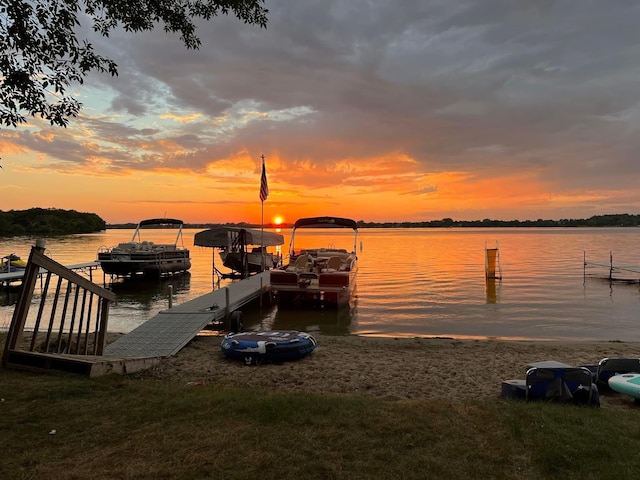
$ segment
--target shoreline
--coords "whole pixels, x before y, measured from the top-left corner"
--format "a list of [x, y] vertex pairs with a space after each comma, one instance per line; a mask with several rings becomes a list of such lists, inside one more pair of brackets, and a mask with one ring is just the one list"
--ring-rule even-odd
[[[220, 348], [222, 335], [198, 335], [174, 356], [162, 359], [159, 365], [134, 375], [138, 377], [180, 382], [186, 385], [214, 384], [224, 386], [264, 388], [274, 392], [292, 392], [326, 394], [363, 394], [389, 400], [412, 400], [421, 399], [444, 400], [454, 402], [500, 398], [502, 381], [513, 379], [524, 379], [528, 363], [553, 360], [572, 365], [595, 365], [604, 358], [627, 357], [640, 357], [640, 342], [603, 341], [577, 342], [551, 341], [436, 338], [407, 338], [348, 336], [325, 336], [313, 333], [319, 345], [310, 355], [299, 360], [278, 364], [267, 363], [248, 367], [243, 362], [225, 357]], [[601, 407], [634, 408], [633, 398], [621, 394], [601, 392]]]

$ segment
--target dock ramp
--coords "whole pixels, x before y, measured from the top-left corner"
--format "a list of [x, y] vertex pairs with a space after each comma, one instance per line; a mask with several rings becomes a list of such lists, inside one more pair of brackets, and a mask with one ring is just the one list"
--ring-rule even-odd
[[136, 328], [105, 347], [104, 355], [124, 357], [168, 357], [177, 353], [211, 322], [222, 320], [232, 312], [257, 299], [262, 295], [269, 292], [269, 270], [234, 283], [159, 313]]

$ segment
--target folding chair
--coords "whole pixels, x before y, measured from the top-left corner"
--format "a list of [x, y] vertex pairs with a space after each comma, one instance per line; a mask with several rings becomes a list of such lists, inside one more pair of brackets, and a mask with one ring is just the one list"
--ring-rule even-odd
[[632, 373], [640, 373], [640, 358], [632, 358], [620, 357], [618, 358], [604, 358], [599, 363], [596, 371], [595, 380], [598, 385], [608, 387], [608, 379], [617, 374]]
[[593, 384], [591, 371], [584, 367], [561, 367], [553, 368], [535, 367], [529, 369], [526, 374], [526, 400], [542, 400], [571, 403], [582, 405], [599, 405], [599, 397], [597, 393], [597, 387]]

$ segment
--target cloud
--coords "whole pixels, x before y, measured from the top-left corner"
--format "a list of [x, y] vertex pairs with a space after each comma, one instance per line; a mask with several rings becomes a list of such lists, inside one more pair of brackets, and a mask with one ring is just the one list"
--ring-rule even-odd
[[[83, 117], [66, 133], [45, 134], [25, 133], [14, 143], [49, 156], [54, 164], [68, 162], [122, 172], [179, 170], [205, 173], [228, 158], [252, 158], [257, 165], [260, 154], [266, 152], [271, 163], [270, 180], [273, 190], [318, 189], [334, 184], [351, 187], [359, 193], [376, 187], [395, 194], [418, 198], [446, 198], [450, 208], [472, 208], [466, 200], [456, 207], [456, 194], [445, 195], [453, 185], [472, 196], [507, 179], [523, 178], [537, 186], [530, 194], [561, 202], [565, 212], [574, 203], [586, 213], [623, 207], [639, 212], [640, 198], [632, 193], [638, 176], [640, 93], [636, 85], [640, 74], [640, 30], [636, 27], [640, 6], [633, 2], [559, 1], [510, 2], [505, 0], [330, 0], [325, 2], [270, 1], [267, 30], [224, 16], [200, 25], [201, 49], [187, 51], [177, 38], [161, 30], [137, 35], [120, 32], [106, 39], [94, 38], [97, 49], [118, 61], [120, 76], [92, 75], [86, 87], [101, 94], [88, 97]], [[583, 195], [603, 188], [605, 195]], [[521, 201], [525, 213], [528, 197]]]

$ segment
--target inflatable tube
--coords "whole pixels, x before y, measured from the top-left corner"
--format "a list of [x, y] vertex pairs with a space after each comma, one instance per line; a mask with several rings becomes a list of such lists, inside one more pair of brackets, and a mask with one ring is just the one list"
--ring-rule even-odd
[[229, 334], [223, 340], [221, 344], [222, 353], [230, 358], [244, 360], [247, 365], [269, 362], [279, 362], [297, 360], [310, 354], [316, 347], [317, 343], [314, 337], [308, 333], [296, 331], [259, 331], [255, 332], [245, 332]]

